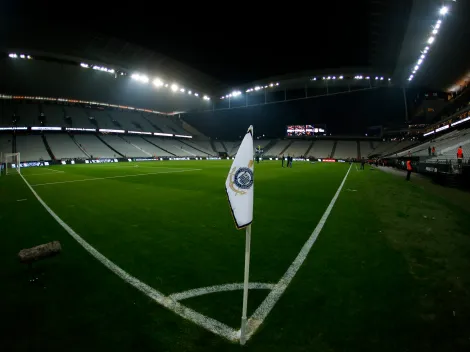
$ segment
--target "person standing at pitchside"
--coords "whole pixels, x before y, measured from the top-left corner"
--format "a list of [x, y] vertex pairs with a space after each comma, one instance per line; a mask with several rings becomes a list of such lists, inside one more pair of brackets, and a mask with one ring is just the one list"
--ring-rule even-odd
[[411, 160], [407, 160], [406, 163], [407, 174], [406, 179], [408, 181], [410, 181], [411, 172], [412, 172]]

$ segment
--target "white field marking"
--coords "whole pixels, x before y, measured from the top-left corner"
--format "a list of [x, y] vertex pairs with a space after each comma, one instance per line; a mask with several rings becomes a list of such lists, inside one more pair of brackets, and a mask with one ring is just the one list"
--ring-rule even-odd
[[59, 173], [64, 173], [64, 171], [55, 170], [50, 168], [44, 168], [47, 170], [53, 171]]
[[328, 218], [335, 203], [344, 185], [352, 166], [351, 165], [338, 189], [313, 232], [302, 248], [298, 255], [282, 277], [265, 299], [249, 319], [247, 323], [247, 339], [249, 339], [256, 331], [270, 312], [281, 296], [289, 285], [303, 263], [321, 231]]
[[[42, 173], [24, 174], [27, 176], [31, 176], [46, 175], [57, 174], [53, 172], [42, 172]], [[19, 175], [19, 173], [15, 173], [17, 174], [8, 174], [7, 176], [15, 175]], [[63, 171], [60, 172], [63, 173]]]
[[28, 200], [26, 199], [21, 199], [17, 200], [17, 202], [20, 202]]
[[21, 175], [22, 178], [28, 187], [39, 202], [54, 219], [90, 254], [110, 270], [126, 282], [136, 288], [162, 306], [188, 320], [206, 329], [215, 334], [225, 338], [231, 341], [236, 342], [239, 338], [240, 332], [216, 320], [201, 314], [183, 305], [149, 286], [126, 272], [99, 252], [81, 237], [60, 218], [39, 196], [25, 178]]
[[[230, 284], [217, 285], [190, 290], [186, 291], [172, 294], [168, 297], [176, 301], [180, 301], [186, 299], [204, 295], [213, 293], [226, 292], [228, 291], [243, 290], [245, 284], [241, 283], [234, 283]], [[267, 283], [259, 283], [255, 282], [253, 283], [249, 283], [249, 290], [258, 289], [265, 289], [270, 290], [274, 289], [275, 285]]]
[[91, 181], [108, 179], [121, 178], [152, 175], [160, 174], [177, 173], [195, 171], [199, 171], [203, 169], [187, 169], [187, 170], [165, 171], [161, 172], [147, 173], [143, 174], [123, 175], [106, 177], [98, 178], [92, 178], [77, 180], [62, 181], [46, 183], [38, 184], [33, 184], [32, 186], [34, 187], [41, 186], [58, 184], [71, 183], [80, 182]]
[[356, 164], [355, 165], [356, 171], [359, 171]]

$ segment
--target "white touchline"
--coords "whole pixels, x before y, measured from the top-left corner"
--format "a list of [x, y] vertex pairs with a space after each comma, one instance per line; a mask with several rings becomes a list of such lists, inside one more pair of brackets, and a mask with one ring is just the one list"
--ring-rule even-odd
[[99, 252], [81, 237], [61, 219], [53, 211], [40, 197], [24, 177], [20, 175], [28, 187], [39, 202], [54, 219], [89, 253], [114, 273], [129, 284], [133, 286], [161, 305], [184, 318], [210, 331], [215, 334], [234, 342], [239, 339], [239, 332], [223, 323], [199, 313], [181, 304], [173, 299], [154, 289], [126, 272]]
[[247, 325], [247, 339], [251, 337], [263, 322], [286, 289], [296, 274], [303, 263], [321, 231], [328, 218], [335, 203], [344, 185], [352, 166], [351, 164], [342, 182], [313, 232], [305, 244], [294, 261], [279, 281], [249, 319]]
[[[186, 299], [204, 295], [214, 293], [232, 291], [239, 290], [243, 290], [245, 284], [241, 283], [234, 283], [232, 284], [225, 284], [193, 289], [187, 291], [171, 294], [169, 298], [179, 301]], [[254, 283], [249, 283], [249, 290], [258, 289], [264, 289], [271, 290], [276, 286], [273, 284], [252, 282]]]
[[177, 173], [195, 171], [200, 171], [203, 169], [188, 169], [184, 170], [166, 171], [161, 172], [147, 173], [141, 174], [123, 175], [106, 177], [98, 178], [92, 178], [77, 180], [62, 181], [45, 183], [30, 185], [34, 187], [48, 185], [60, 184], [69, 183], [82, 182], [100, 180], [108, 179], [121, 178], [152, 175], [160, 174]]
[[59, 173], [64, 173], [64, 171], [55, 170], [50, 168], [44, 168], [47, 170], [53, 171]]

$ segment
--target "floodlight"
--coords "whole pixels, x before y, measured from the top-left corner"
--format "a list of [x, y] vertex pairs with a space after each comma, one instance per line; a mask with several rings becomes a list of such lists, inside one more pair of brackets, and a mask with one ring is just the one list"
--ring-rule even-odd
[[325, 80], [325, 77], [322, 77], [323, 80]]
[[267, 84], [264, 88], [268, 88]]
[[391, 81], [391, 78], [388, 78], [388, 81]]
[[439, 25], [443, 22], [439, 19], [438, 21], [437, 21], [438, 26]]
[[153, 84], [157, 87], [159, 87], [163, 86], [163, 82], [160, 78], [156, 78], [153, 80]]
[[181, 87], [180, 92], [184, 92], [183, 93], [186, 91], [184, 90], [186, 89], [182, 88]]
[[342, 74], [340, 77], [339, 75], [339, 79], [343, 79], [343, 78]]
[[436, 35], [438, 32], [437, 28], [436, 30], [435, 28], [432, 32], [432, 34]]
[[417, 63], [419, 66], [421, 64], [423, 60], [421, 59], [419, 59]]
[[330, 80], [331, 78], [331, 76], [329, 76], [328, 75], [327, 80]]
[[448, 12], [448, 8], [447, 6], [443, 6], [440, 10], [440, 12], [439, 10], [440, 15], [446, 15]]
[[371, 78], [368, 76], [364, 78], [368, 79], [366, 80], [369, 80]]
[[204, 96], [203, 99], [205, 100], [209, 100], [211, 99], [207, 96]]
[[380, 77], [381, 82], [384, 78], [382, 77]]
[[149, 78], [147, 76], [143, 75], [140, 76], [140, 81], [143, 83], [147, 83], [149, 82]]
[[27, 59], [31, 59], [33, 58], [29, 55], [28, 54]]
[[139, 80], [139, 74], [135, 73], [131, 75], [131, 78], [135, 80]]
[[261, 87], [257, 86], [253, 89], [255, 89], [257, 91], [261, 89]]
[[439, 29], [441, 25], [441, 23], [442, 22], [438, 21], [434, 28], [437, 29]]
[[20, 58], [24, 59], [25, 57], [25, 55], [24, 54], [20, 54]]
[[375, 80], [378, 80], [378, 76], [377, 77], [376, 75]]
[[270, 83], [269, 86], [272, 87], [275, 85], [272, 83]]
[[164, 87], [168, 87], [170, 85], [166, 84], [165, 83]]
[[335, 80], [336, 78], [336, 76], [333, 76], [332, 79]]
[[178, 85], [174, 84], [171, 85], [171, 89], [174, 93], [175, 92], [178, 90]]
[[430, 44], [432, 44], [434, 42], [435, 38], [436, 37], [432, 36], [428, 39], [427, 43]]
[[188, 93], [190, 95], [192, 95], [192, 91], [189, 90]]
[[416, 71], [419, 69], [419, 65], [416, 65], [414, 68], [415, 72]]
[[194, 94], [197, 98], [199, 95], [198, 93], [194, 93]]
[[279, 82], [278, 83], [277, 81], [276, 86], [279, 86]]
[[422, 59], [426, 58], [425, 57], [425, 55], [423, 54], [419, 57]]
[[85, 68], [89, 68], [89, 65], [85, 63], [81, 63], [80, 66]]
[[17, 54], [13, 53], [10, 53], [9, 56], [11, 58], [17, 58], [18, 57]]

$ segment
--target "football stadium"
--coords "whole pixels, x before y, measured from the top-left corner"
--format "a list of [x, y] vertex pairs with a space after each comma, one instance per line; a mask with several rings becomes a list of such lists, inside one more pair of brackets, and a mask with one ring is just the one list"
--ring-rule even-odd
[[[154, 31], [151, 13], [128, 20], [91, 8], [68, 15], [28, 11], [36, 20], [14, 16], [14, 5], [3, 10], [0, 49], [0, 213], [1, 313], [0, 351], [470, 351], [470, 78], [469, 1], [426, 0], [386, 1], [365, 0], [350, 4], [325, 4], [326, 19], [300, 13], [295, 30], [280, 17], [300, 10], [284, 9], [256, 34], [222, 30], [256, 22], [249, 16], [215, 19], [207, 12], [178, 30], [162, 21]], [[211, 20], [211, 29], [195, 28]]]

